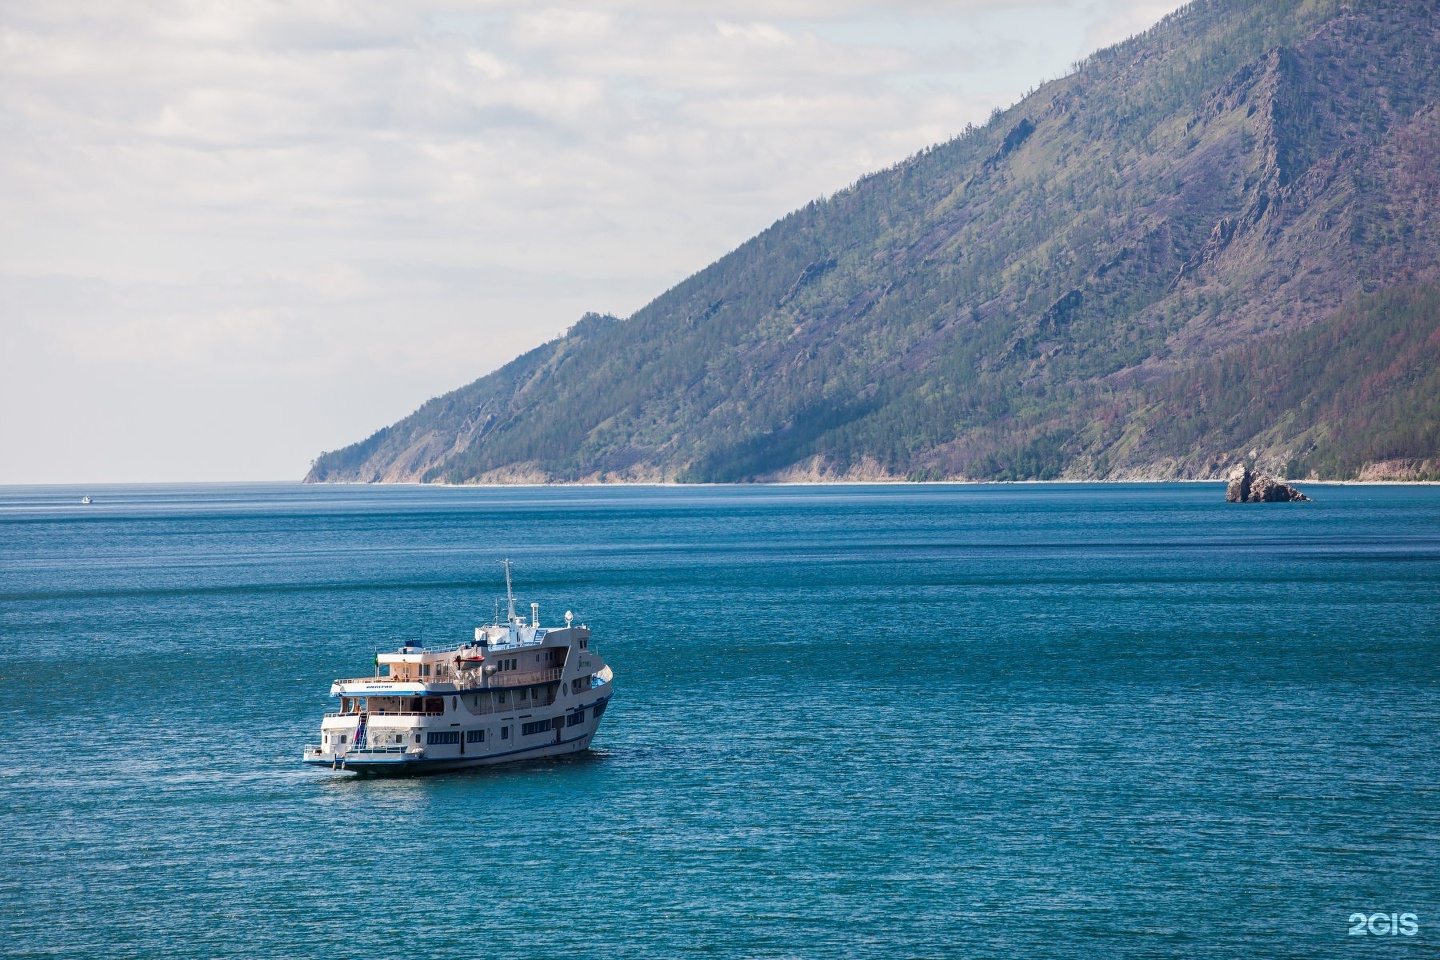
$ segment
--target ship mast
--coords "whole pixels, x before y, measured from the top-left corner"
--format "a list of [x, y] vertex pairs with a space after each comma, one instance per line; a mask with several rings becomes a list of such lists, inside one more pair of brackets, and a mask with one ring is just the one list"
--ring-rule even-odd
[[515, 602], [511, 578], [511, 565], [509, 559], [507, 558], [502, 561], [505, 568], [508, 604], [508, 612], [509, 622], [513, 625], [516, 619]]

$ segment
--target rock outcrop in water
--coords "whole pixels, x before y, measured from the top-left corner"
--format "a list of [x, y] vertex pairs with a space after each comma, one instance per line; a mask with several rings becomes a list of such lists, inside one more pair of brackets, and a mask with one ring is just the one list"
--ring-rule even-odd
[[1249, 467], [1241, 465], [1235, 468], [1230, 474], [1226, 497], [1226, 501], [1231, 503], [1250, 502], [1311, 502], [1312, 499], [1291, 486], [1273, 477], [1252, 471]]

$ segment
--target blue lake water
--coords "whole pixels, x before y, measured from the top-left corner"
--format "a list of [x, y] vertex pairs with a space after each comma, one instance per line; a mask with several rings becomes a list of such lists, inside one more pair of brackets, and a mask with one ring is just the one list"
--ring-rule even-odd
[[[1440, 935], [1440, 487], [1314, 487], [1317, 504], [1225, 506], [1220, 484], [819, 487], [443, 489], [279, 485], [0, 489], [0, 716], [11, 750], [0, 770], [0, 952], [11, 957], [1067, 957], [1436, 955]], [[375, 650], [405, 638], [457, 642], [492, 616], [506, 555], [514, 561], [518, 595], [554, 624], [571, 608], [617, 672], [616, 697], [587, 756], [405, 780], [360, 780], [301, 767], [301, 747], [316, 740], [331, 678], [368, 673]], [[1416, 935], [1349, 935], [1351, 914], [1415, 912]]]

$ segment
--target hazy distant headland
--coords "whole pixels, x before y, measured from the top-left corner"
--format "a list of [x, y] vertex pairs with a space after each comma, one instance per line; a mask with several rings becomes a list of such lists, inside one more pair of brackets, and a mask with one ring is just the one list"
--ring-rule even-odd
[[1293, 479], [1440, 479], [1440, 140], [1440, 16], [1423, 0], [1201, 0], [1173, 14], [1145, 34], [1100, 52], [986, 123], [795, 212], [625, 319], [589, 313], [563, 335], [355, 444], [317, 457], [307, 482], [490, 482], [1033, 479], [1220, 479], [1241, 460]]

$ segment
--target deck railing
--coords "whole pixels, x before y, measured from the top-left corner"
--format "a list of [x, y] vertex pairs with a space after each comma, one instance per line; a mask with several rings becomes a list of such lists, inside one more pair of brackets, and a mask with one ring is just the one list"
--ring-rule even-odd
[[366, 711], [330, 712], [325, 714], [325, 719], [331, 719], [343, 717], [358, 717], [363, 713], [371, 718], [382, 716], [388, 717], [401, 716], [443, 716], [443, 711], [380, 710], [371, 709]]
[[322, 745], [313, 744], [304, 746], [304, 756], [308, 758], [323, 758], [337, 761], [346, 759], [361, 758], [378, 754], [387, 755], [403, 755], [411, 751], [411, 747], [407, 745], [394, 745], [372, 746], [357, 748], [350, 744], [338, 745], [335, 749], [340, 752], [326, 753]]
[[[466, 709], [473, 715], [487, 715], [503, 712], [514, 712], [524, 708], [552, 706], [558, 697], [552, 696], [524, 700], [508, 696], [504, 703], [490, 702], [474, 706], [467, 705]], [[442, 716], [444, 711], [419, 711], [400, 709], [395, 710], [370, 708], [363, 712], [368, 718], [386, 717]], [[326, 720], [345, 717], [359, 717], [362, 711], [353, 710], [348, 712], [329, 712], [325, 714]], [[445, 691], [446, 695], [451, 695], [451, 691]]]
[[[558, 681], [563, 673], [563, 666], [536, 671], [524, 672], [513, 671], [484, 674], [479, 671], [467, 671], [442, 677], [416, 678], [375, 677], [344, 679], [333, 681], [338, 684], [369, 683], [420, 683], [428, 688], [421, 693], [395, 691], [389, 695], [411, 696], [438, 695], [489, 689], [504, 689]], [[366, 691], [355, 695], [386, 695], [385, 691]]]
[[479, 715], [486, 715], [503, 712], [513, 712], [523, 709], [529, 709], [533, 707], [546, 707], [554, 704], [555, 698], [545, 699], [529, 699], [525, 700], [509, 699], [503, 704], [493, 702], [476, 707], [468, 707], [471, 713]]
[[563, 672], [563, 668], [557, 667], [526, 673], [518, 673], [511, 674], [497, 673], [491, 677], [491, 686], [521, 686], [551, 682], [559, 680]]

